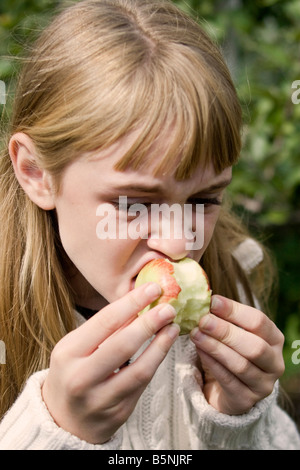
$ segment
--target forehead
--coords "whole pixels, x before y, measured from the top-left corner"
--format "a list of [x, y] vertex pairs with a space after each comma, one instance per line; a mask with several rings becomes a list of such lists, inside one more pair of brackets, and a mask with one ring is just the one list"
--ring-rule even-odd
[[162, 139], [154, 144], [149, 151], [150, 154], [147, 159], [147, 167], [140, 168], [136, 170], [129, 168], [123, 171], [116, 170], [116, 164], [127, 150], [129, 149], [136, 137], [136, 133], [133, 133], [121, 139], [106, 149], [98, 152], [93, 152], [86, 157], [80, 158], [81, 162], [86, 164], [85, 167], [90, 176], [93, 180], [101, 182], [101, 187], [107, 190], [112, 189], [121, 194], [130, 191], [140, 192], [152, 194], [155, 193], [165, 194], [171, 192], [176, 197], [180, 197], [182, 192], [191, 194], [208, 189], [212, 190], [215, 187], [220, 188], [229, 184], [231, 177], [231, 166], [217, 174], [212, 163], [205, 166], [199, 164], [195, 169], [189, 178], [179, 181], [175, 178], [176, 165], [174, 165], [174, 169], [158, 175], [155, 172], [162, 148], [167, 145], [167, 141]]
[[[126, 134], [107, 147], [98, 151], [93, 151], [83, 155], [84, 160], [86, 158], [91, 162], [103, 162], [102, 166], [107, 168], [112, 167], [122, 174], [126, 171], [127, 176], [131, 172], [138, 175], [157, 176], [161, 178], [167, 175], [175, 176], [178, 167], [184, 159], [181, 151], [174, 144], [174, 127], [170, 126], [166, 126], [154, 139], [147, 144], [146, 148], [140, 149], [139, 143], [143, 142], [143, 129], [139, 128]], [[124, 163], [128, 155], [128, 164]]]
[[227, 168], [217, 175], [212, 167], [207, 167], [203, 170], [200, 166], [189, 179], [179, 181], [175, 179], [174, 175], [166, 175], [158, 177], [142, 172], [127, 171], [121, 174], [112, 174], [111, 179], [107, 179], [106, 184], [110, 186], [113, 191], [120, 195], [126, 195], [128, 192], [137, 194], [161, 196], [171, 200], [180, 200], [201, 193], [211, 194], [222, 190], [230, 184], [232, 173], [231, 168]]

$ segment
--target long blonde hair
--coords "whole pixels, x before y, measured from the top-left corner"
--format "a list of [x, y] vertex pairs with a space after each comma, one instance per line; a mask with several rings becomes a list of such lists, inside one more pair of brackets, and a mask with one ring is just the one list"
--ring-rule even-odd
[[[242, 115], [238, 99], [227, 68], [217, 46], [210, 40], [199, 25], [168, 1], [128, 0], [86, 0], [75, 4], [61, 12], [41, 35], [25, 60], [16, 93], [11, 123], [6, 138], [6, 145], [13, 132], [24, 132], [33, 140], [38, 158], [38, 164], [54, 176], [58, 191], [60, 178], [65, 167], [82, 153], [106, 148], [131, 131], [140, 130], [136, 142], [117, 164], [116, 169], [122, 171], [129, 167], [136, 169], [147, 166], [147, 151], [163, 131], [172, 129], [172, 143], [161, 158], [156, 169], [157, 174], [176, 169], [176, 179], [189, 178], [200, 161], [205, 165], [212, 161], [217, 172], [235, 163], [240, 155]], [[6, 364], [1, 366], [0, 417], [15, 400], [25, 381], [34, 371], [48, 367], [50, 355], [54, 345], [69, 331], [75, 327], [74, 322], [72, 293], [64, 274], [61, 260], [63, 255], [53, 212], [40, 209], [27, 196], [17, 182], [7, 149], [1, 154], [0, 211], [0, 338], [6, 344]], [[238, 299], [237, 280], [241, 279], [251, 302], [251, 292], [248, 281], [231, 255], [233, 247], [247, 235], [240, 224], [233, 219], [227, 210], [223, 210], [212, 241], [203, 259], [203, 265], [208, 272], [213, 290]]]

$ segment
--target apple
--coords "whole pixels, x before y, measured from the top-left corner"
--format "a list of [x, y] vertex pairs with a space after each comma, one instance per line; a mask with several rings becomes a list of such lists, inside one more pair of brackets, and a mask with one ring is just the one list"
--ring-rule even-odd
[[189, 258], [185, 258], [176, 262], [161, 258], [152, 260], [142, 268], [136, 279], [135, 286], [137, 287], [147, 282], [156, 282], [161, 286], [162, 292], [161, 296], [141, 311], [141, 314], [158, 304], [167, 302], [175, 308], [176, 316], [174, 320], [180, 327], [180, 335], [188, 334], [194, 327], [198, 326], [200, 318], [209, 312], [211, 300], [211, 291], [208, 278], [205, 272], [197, 262]]

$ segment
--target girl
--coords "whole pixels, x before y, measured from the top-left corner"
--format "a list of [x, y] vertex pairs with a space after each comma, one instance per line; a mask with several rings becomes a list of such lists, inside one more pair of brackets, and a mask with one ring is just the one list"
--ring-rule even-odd
[[[6, 364], [1, 366], [1, 406], [0, 447], [4, 449], [141, 449], [300, 448], [300, 440], [293, 422], [276, 404], [277, 380], [283, 371], [282, 347], [283, 335], [264, 313], [258, 274], [264, 266], [263, 251], [244, 231], [221, 202], [240, 151], [241, 111], [230, 76], [218, 49], [197, 24], [168, 2], [141, 0], [87, 0], [75, 4], [58, 15], [34, 45], [21, 73], [6, 147], [1, 160], [1, 337], [6, 347]], [[191, 334], [178, 337], [178, 329], [172, 322], [175, 311], [165, 303], [138, 317], [138, 312], [158, 297], [161, 291], [158, 285], [149, 283], [134, 289], [134, 281], [139, 271], [149, 260], [159, 258], [178, 260], [188, 256], [201, 263], [209, 276], [213, 293], [211, 311]], [[99, 205], [112, 208], [120, 223], [133, 221], [124, 208], [118, 205], [119, 195], [127, 197], [128, 204], [141, 203], [148, 207], [150, 217], [151, 203], [204, 204], [204, 242], [201, 248], [188, 250], [185, 236], [178, 240], [171, 231], [169, 239], [154, 236], [160, 228], [149, 225], [139, 237], [99, 238], [96, 234]]]

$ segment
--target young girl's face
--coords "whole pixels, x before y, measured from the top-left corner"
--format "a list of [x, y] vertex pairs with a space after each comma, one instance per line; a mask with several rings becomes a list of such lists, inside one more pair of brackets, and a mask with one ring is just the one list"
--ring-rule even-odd
[[[55, 203], [61, 240], [65, 251], [71, 263], [66, 273], [77, 296], [76, 300], [78, 304], [91, 308], [99, 309], [104, 305], [121, 297], [134, 287], [135, 278], [142, 267], [153, 258], [166, 257], [175, 260], [188, 256], [199, 262], [210, 241], [218, 218], [223, 193], [231, 178], [231, 167], [216, 175], [212, 165], [204, 169], [199, 166], [190, 179], [178, 182], [171, 173], [161, 176], [153, 176], [153, 170], [159, 154], [157, 144], [153, 151], [152, 165], [145, 171], [137, 170], [115, 171], [114, 166], [131, 146], [134, 136], [129, 135], [106, 150], [83, 156], [72, 163], [64, 170], [59, 192], [55, 197]], [[164, 204], [170, 205], [175, 204], [180, 209], [170, 226], [170, 233], [161, 231], [160, 223], [151, 222], [151, 204]], [[191, 242], [183, 229], [181, 238], [175, 230], [175, 224], [183, 227], [184, 204], [193, 208], [192, 229], [195, 239], [200, 240], [204, 233], [203, 245], [196, 244], [196, 249], [191, 249]], [[133, 225], [137, 218], [129, 215], [126, 209], [118, 205], [120, 195], [127, 198], [127, 204], [140, 203], [146, 212], [143, 225]], [[195, 205], [204, 203], [204, 224], [196, 222]], [[123, 228], [122, 238], [117, 234], [121, 223]], [[103, 236], [103, 227], [107, 234]]]

